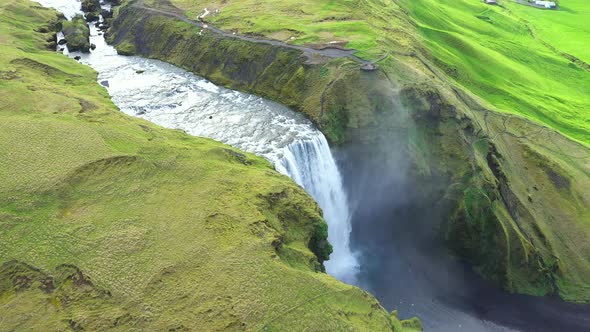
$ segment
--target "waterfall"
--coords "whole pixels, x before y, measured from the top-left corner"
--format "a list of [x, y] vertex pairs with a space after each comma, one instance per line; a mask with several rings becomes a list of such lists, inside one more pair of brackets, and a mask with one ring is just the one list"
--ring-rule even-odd
[[289, 176], [312, 196], [323, 210], [325, 219], [328, 224], [328, 238], [333, 247], [333, 252], [325, 265], [327, 272], [340, 280], [354, 285], [358, 268], [357, 261], [349, 246], [349, 239], [351, 230], [350, 221], [350, 212], [340, 173], [331, 152], [327, 141], [323, 134], [318, 132], [310, 138], [294, 141], [285, 148], [283, 157], [275, 166], [278, 171]]
[[[211, 138], [264, 157], [273, 163], [278, 171], [290, 177], [313, 197], [322, 209], [328, 226], [328, 238], [333, 247], [333, 253], [325, 264], [327, 272], [344, 282], [355, 284], [358, 264], [349, 246], [350, 227], [350, 211], [340, 174], [325, 137], [312, 123], [301, 114], [265, 99], [216, 86], [210, 82], [174, 66], [160, 61], [130, 56], [119, 56], [114, 48], [108, 45], [94, 24], [89, 24], [91, 43], [96, 44], [96, 49], [87, 54], [67, 53], [67, 44], [63, 46], [67, 55], [80, 57], [80, 62], [87, 64], [99, 72], [98, 81], [107, 87], [114, 103], [126, 114], [139, 117], [168, 128], [181, 129], [192, 135]], [[80, 3], [75, 0], [36, 0], [42, 4], [60, 9], [70, 18], [80, 12]]]

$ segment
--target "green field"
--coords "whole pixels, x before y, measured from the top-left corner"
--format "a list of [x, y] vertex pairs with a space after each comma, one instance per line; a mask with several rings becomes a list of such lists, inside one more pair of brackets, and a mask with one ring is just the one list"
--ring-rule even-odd
[[590, 48], [588, 45], [590, 42], [590, 4], [585, 0], [561, 0], [559, 3], [559, 10], [540, 10], [524, 6], [511, 2], [506, 2], [505, 5], [516, 15], [526, 20], [530, 25], [534, 27], [537, 37], [547, 42], [561, 51], [575, 56], [590, 64]]
[[[186, 10], [189, 17], [196, 18], [205, 7], [214, 12], [205, 19], [228, 30], [232, 30], [240, 33], [264, 35], [276, 39], [298, 43], [340, 40], [344, 38], [349, 39], [353, 44], [361, 49], [370, 48], [374, 37], [367, 22], [363, 21], [353, 10], [354, 0], [338, 1], [330, 0], [278, 1], [274, 2], [268, 1], [264, 2], [252, 0], [233, 1], [213, 0], [196, 1], [192, 0], [176, 0], [172, 2]], [[219, 9], [219, 14], [215, 15], [215, 9]]]
[[[357, 50], [359, 55], [369, 59], [376, 58], [383, 54], [384, 48], [380, 44], [383, 40], [385, 31], [383, 27], [400, 25], [396, 17], [399, 8], [393, 1], [377, 0], [368, 1], [350, 0], [339, 1], [335, 0], [273, 1], [239, 0], [172, 0], [173, 4], [186, 11], [188, 17], [195, 19], [201, 14], [205, 7], [212, 12], [205, 20], [228, 31], [234, 31], [241, 34], [250, 34], [263, 36], [296, 44], [325, 43], [332, 41], [349, 41], [348, 47]], [[217, 8], [219, 13], [214, 13]]]
[[[548, 125], [573, 138], [586, 143], [590, 142], [590, 72], [572, 63], [546, 46], [532, 36], [526, 25], [520, 18], [497, 6], [489, 6], [477, 1], [423, 0], [417, 1], [401, 0], [409, 11], [431, 55], [431, 59], [441, 67], [448, 75], [502, 112], [515, 113]], [[580, 30], [576, 39], [581, 42], [590, 42], [590, 35]], [[527, 7], [521, 10], [533, 11], [538, 9]], [[561, 26], [551, 26], [557, 30]]]
[[44, 47], [51, 34], [34, 32], [57, 14], [25, 0], [10, 0], [0, 3], [0, 224], [0, 330], [89, 330], [149, 331], [284, 330], [312, 329], [402, 331], [402, 323], [385, 311], [371, 295], [321, 272], [321, 263], [328, 253], [326, 226], [317, 205], [303, 190], [286, 177], [276, 173], [267, 161], [208, 139], [195, 138], [179, 131], [167, 130], [120, 113], [110, 100], [107, 91], [96, 83], [95, 71]]
[[[556, 186], [554, 191], [548, 184], [538, 199], [544, 201], [538, 205], [523, 203], [534, 218], [519, 217], [509, 223], [499, 218], [504, 225], [517, 224], [515, 235], [525, 229], [527, 239], [544, 259], [544, 266], [559, 265], [559, 270], [552, 279], [561, 297], [570, 301], [587, 302], [590, 292], [587, 282], [590, 269], [588, 258], [589, 247], [581, 234], [588, 234], [589, 217], [588, 212], [588, 165], [590, 155], [587, 149], [565, 142], [556, 135], [538, 134], [555, 130], [588, 146], [590, 142], [590, 72], [583, 64], [574, 63], [562, 55], [557, 45], [551, 45], [549, 39], [538, 40], [539, 33], [515, 11], [496, 6], [486, 5], [479, 1], [421, 0], [401, 0], [402, 6], [407, 9], [420, 35], [420, 41], [426, 46], [428, 59], [445, 73], [448, 79], [457, 83], [481, 98], [484, 107], [506, 114], [516, 114], [552, 129], [536, 129], [520, 130], [512, 139], [522, 139], [521, 143], [509, 140], [503, 143], [500, 135], [490, 132], [491, 140], [501, 152], [502, 163], [509, 178], [510, 189], [521, 194], [520, 202], [533, 203], [533, 199], [525, 196], [536, 190], [531, 185], [550, 180], [542, 170], [550, 165], [563, 165], [554, 169], [555, 174], [563, 174], [579, 187], [575, 195]], [[512, 271], [502, 276], [517, 286], [513, 289], [539, 295], [535, 287], [543, 288], [531, 281], [531, 270], [516, 276], [523, 263], [517, 260], [512, 263]], [[519, 11], [559, 15], [559, 11], [546, 11], [514, 4], [510, 4]], [[590, 34], [581, 28], [574, 40], [587, 45], [590, 41]], [[505, 120], [494, 129], [498, 133], [511, 126], [510, 121]], [[587, 49], [580, 48], [574, 54], [579, 56]], [[490, 122], [488, 117], [482, 122], [490, 129]], [[530, 151], [542, 151], [543, 159]], [[565, 27], [557, 24], [550, 27], [557, 30]], [[510, 249], [519, 246], [512, 242]], [[467, 249], [467, 255], [472, 254], [472, 249]], [[482, 247], [478, 242], [472, 248]], [[488, 252], [498, 251], [498, 246]], [[522, 150], [520, 143], [528, 147]], [[523, 261], [530, 261], [530, 256]]]

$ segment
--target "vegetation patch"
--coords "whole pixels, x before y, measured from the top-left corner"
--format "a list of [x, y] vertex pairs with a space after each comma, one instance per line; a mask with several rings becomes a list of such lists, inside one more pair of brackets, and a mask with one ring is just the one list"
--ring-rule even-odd
[[90, 32], [85, 19], [82, 15], [77, 15], [69, 21], [64, 21], [63, 26], [63, 33], [66, 40], [68, 44], [69, 51], [76, 52], [76, 51], [85, 52], [89, 52], [91, 46], [89, 40]]
[[506, 1], [506, 7], [490, 6], [483, 3], [470, 1], [428, 0], [411, 1], [401, 0], [428, 50], [429, 58], [444, 68], [453, 68], [455, 74], [450, 76], [458, 83], [485, 100], [499, 111], [520, 115], [551, 127], [570, 137], [590, 145], [590, 129], [588, 112], [583, 111], [590, 107], [590, 73], [581, 62], [574, 62], [563, 53], [569, 53], [583, 60], [588, 57], [586, 44], [590, 37], [586, 23], [587, 4], [583, 1], [565, 1], [557, 11], [546, 11]]

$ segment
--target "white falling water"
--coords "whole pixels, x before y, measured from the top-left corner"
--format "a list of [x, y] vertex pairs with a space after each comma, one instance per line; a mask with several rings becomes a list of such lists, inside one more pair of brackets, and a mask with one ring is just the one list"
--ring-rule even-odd
[[355, 283], [356, 275], [358, 268], [358, 263], [349, 246], [350, 229], [350, 214], [346, 195], [343, 188], [342, 179], [326, 139], [323, 134], [319, 133], [309, 139], [296, 141], [288, 145], [283, 157], [278, 164], [275, 163], [277, 170], [290, 176], [293, 180], [304, 188], [318, 203], [322, 207], [325, 218], [329, 226], [329, 240], [334, 250], [329, 260], [325, 264], [327, 271], [341, 280], [348, 283]]
[[[243, 150], [263, 156], [273, 163], [278, 171], [289, 176], [312, 196], [323, 210], [328, 226], [329, 240], [334, 250], [329, 261], [325, 262], [327, 272], [346, 283], [354, 283], [358, 267], [357, 260], [349, 247], [350, 225], [349, 209], [340, 174], [324, 135], [300, 114], [265, 99], [216, 86], [204, 79], [164, 62], [136, 57], [119, 56], [114, 48], [108, 45], [93, 24], [90, 24], [91, 42], [97, 46], [90, 54], [70, 53], [70, 57], [81, 56], [81, 62], [93, 67], [99, 74], [98, 81], [108, 89], [114, 103], [125, 113], [145, 119], [167, 128], [180, 129], [192, 135], [212, 138]], [[76, 0], [36, 0], [42, 5], [67, 10], [67, 17], [71, 17], [80, 11], [80, 2]]]
[[82, 14], [81, 7], [81, 0], [40, 0], [35, 2], [37, 2], [46, 7], [53, 8], [60, 12], [69, 20], [73, 18], [76, 14]]

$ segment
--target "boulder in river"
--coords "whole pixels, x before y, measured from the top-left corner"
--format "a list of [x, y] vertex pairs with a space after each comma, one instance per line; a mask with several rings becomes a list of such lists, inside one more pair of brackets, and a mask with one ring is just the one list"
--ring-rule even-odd
[[97, 21], [99, 20], [99, 16], [98, 12], [87, 12], [85, 16], [87, 22], [92, 22]]
[[100, 13], [104, 20], [105, 19], [112, 18], [113, 16], [113, 14], [111, 10], [103, 9], [102, 9]]
[[67, 43], [67, 41], [64, 37], [64, 39], [62, 39], [58, 41], [58, 45], [63, 45]]
[[86, 13], [93, 12], [100, 12], [101, 9], [99, 0], [82, 0], [81, 7], [82, 11]]
[[110, 86], [108, 80], [103, 80], [105, 81], [101, 81], [100, 84], [105, 87], [109, 87]]
[[84, 52], [89, 52], [91, 46], [89, 41], [90, 31], [83, 16], [81, 15], [77, 15], [70, 21], [65, 21], [63, 24], [63, 31], [65, 38], [67, 41], [69, 50], [73, 52], [79, 51]]
[[78, 61], [82, 59], [81, 58], [80, 56], [75, 56], [74, 59]]
[[93, 50], [97, 49], [96, 48], [96, 45], [92, 43], [90, 45], [90, 49]]

